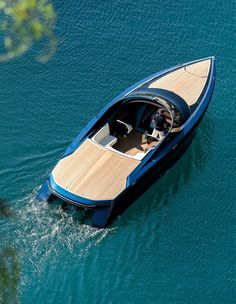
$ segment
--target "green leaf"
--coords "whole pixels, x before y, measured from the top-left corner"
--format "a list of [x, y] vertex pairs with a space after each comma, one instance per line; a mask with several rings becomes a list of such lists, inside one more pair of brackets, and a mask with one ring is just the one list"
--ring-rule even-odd
[[11, 37], [5, 37], [4, 41], [4, 45], [6, 49], [11, 49], [13, 44], [13, 41]]
[[48, 4], [42, 7], [42, 11], [44, 14], [45, 19], [48, 20], [53, 20], [51, 19], [55, 18], [55, 14], [53, 6], [50, 4]]
[[3, 45], [6, 51], [0, 54], [0, 62], [10, 60], [20, 56], [24, 53], [36, 42], [43, 38], [48, 41], [47, 45], [43, 49], [43, 55], [38, 57], [43, 58], [44, 62], [50, 59], [55, 52], [57, 47], [57, 40], [52, 27], [55, 23], [56, 15], [54, 8], [50, 0], [0, 0], [0, 30], [3, 37]]
[[39, 40], [41, 37], [43, 33], [44, 26], [39, 22], [41, 21], [35, 20], [31, 22], [30, 25], [33, 35], [36, 40]]
[[1, 0], [0, 3], [0, 11], [4, 9], [6, 6], [6, 5], [5, 1], [3, 1]]

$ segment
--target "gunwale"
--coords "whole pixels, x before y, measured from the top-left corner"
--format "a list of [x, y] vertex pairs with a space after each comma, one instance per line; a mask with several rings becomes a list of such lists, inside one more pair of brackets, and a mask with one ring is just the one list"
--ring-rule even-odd
[[[114, 149], [108, 149], [98, 144], [87, 138], [74, 152], [61, 159], [52, 171], [52, 175], [55, 181], [58, 185], [71, 193], [94, 201], [113, 200], [126, 188], [126, 182], [127, 178], [140, 163], [141, 161], [130, 156], [138, 151], [129, 149], [127, 156], [120, 153], [116, 153]], [[182, 66], [150, 82], [149, 88], [161, 88], [172, 91], [180, 96], [191, 106], [195, 105], [199, 99], [208, 79], [210, 73], [212, 60], [210, 58], [197, 62], [195, 62], [186, 66]]]

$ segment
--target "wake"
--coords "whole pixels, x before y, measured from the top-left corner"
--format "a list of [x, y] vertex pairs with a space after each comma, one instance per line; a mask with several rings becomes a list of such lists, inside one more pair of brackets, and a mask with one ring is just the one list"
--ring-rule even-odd
[[60, 204], [42, 203], [35, 198], [39, 188], [37, 187], [28, 195], [22, 199], [15, 202], [14, 207], [17, 210], [11, 231], [14, 247], [16, 249], [23, 268], [29, 268], [39, 273], [45, 270], [48, 264], [52, 265], [58, 263], [58, 256], [61, 262], [63, 255], [63, 262], [64, 268], [67, 263], [71, 263], [84, 256], [89, 249], [101, 243], [103, 239], [116, 230], [116, 228], [104, 229], [98, 229], [82, 223], [80, 219], [78, 210], [74, 210], [64, 211]]

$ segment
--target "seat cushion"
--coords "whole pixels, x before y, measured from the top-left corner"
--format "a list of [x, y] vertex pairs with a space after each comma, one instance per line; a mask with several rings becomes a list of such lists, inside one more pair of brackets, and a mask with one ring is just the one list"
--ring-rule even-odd
[[111, 146], [115, 144], [117, 142], [117, 138], [111, 135], [108, 135], [100, 141], [99, 140], [99, 144], [103, 145], [101, 146], [107, 146], [105, 147], [110, 146]]

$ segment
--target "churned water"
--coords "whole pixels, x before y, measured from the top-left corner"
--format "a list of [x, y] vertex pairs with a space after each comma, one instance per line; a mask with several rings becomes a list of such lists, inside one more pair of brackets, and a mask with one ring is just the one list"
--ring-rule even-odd
[[[34, 60], [36, 47], [26, 56], [15, 61], [0, 65], [0, 106], [0, 196], [6, 199], [15, 213], [14, 217], [1, 219], [1, 242], [7, 243], [15, 251], [20, 269], [18, 288], [18, 296], [20, 303], [28, 304], [49, 303], [65, 304], [70, 303], [131, 303], [172, 303], [235, 303], [236, 295], [236, 173], [236, 137], [235, 132], [236, 118], [235, 95], [236, 39], [236, 4], [235, 0], [225, 1], [147, 1], [143, 0], [111, 1], [58, 1], [54, 1], [58, 15], [57, 29], [60, 45], [55, 56], [49, 63], [42, 65]], [[191, 147], [179, 162], [141, 197], [108, 229], [99, 230], [86, 225], [74, 211], [64, 211], [60, 205], [39, 203], [34, 198], [41, 184], [67, 146], [86, 123], [113, 97], [133, 83], [155, 72], [174, 65], [215, 54], [217, 71], [215, 91], [209, 108], [201, 124]]]

